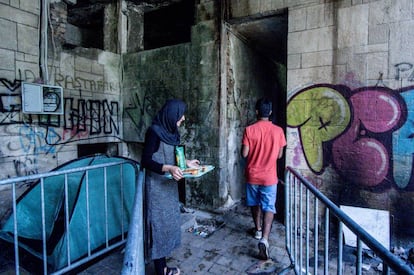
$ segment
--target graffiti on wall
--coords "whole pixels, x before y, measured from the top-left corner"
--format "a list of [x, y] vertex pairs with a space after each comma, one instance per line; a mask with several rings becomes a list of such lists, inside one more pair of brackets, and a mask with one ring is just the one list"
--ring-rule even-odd
[[134, 138], [143, 141], [146, 129], [149, 127], [152, 119], [156, 113], [162, 106], [165, 102], [165, 100], [175, 97], [171, 91], [163, 81], [153, 80], [149, 80], [140, 82], [142, 88], [139, 93], [131, 92], [131, 96], [129, 99], [125, 99], [124, 104], [125, 108], [124, 111], [127, 117], [131, 121], [131, 125], [134, 127], [134, 131], [130, 131], [123, 133], [127, 136], [129, 132], [133, 132]]
[[72, 89], [79, 90], [79, 89], [91, 91], [101, 91], [106, 90], [111, 91], [111, 92], [116, 90], [114, 83], [110, 82], [87, 79], [77, 76], [79, 77], [68, 76], [70, 75], [63, 75], [59, 73], [55, 74], [55, 84], [62, 87], [64, 89]]
[[[0, 77], [0, 81], [4, 87], [0, 87], [0, 126], [13, 125], [19, 125], [18, 132], [14, 131], [9, 133], [10, 136], [18, 136], [20, 140], [19, 146], [12, 142], [8, 147], [9, 151], [22, 150], [25, 152], [42, 153], [55, 153], [54, 146], [82, 140], [106, 136], [113, 137], [117, 137], [120, 133], [120, 110], [118, 101], [82, 99], [82, 89], [79, 90], [80, 97], [64, 97], [64, 112], [63, 116], [49, 115], [22, 114], [21, 97], [21, 86], [22, 80], [16, 79], [12, 81]], [[111, 84], [102, 82], [100, 85], [98, 82], [75, 79], [81, 87], [87, 86], [94, 89], [101, 88], [111, 88]], [[69, 85], [66, 77], [65, 88]]]
[[[406, 190], [414, 190], [414, 167], [413, 163], [414, 149], [414, 87], [409, 87], [397, 90], [384, 87], [365, 87], [352, 90], [346, 86], [338, 85], [321, 84], [311, 86], [301, 90], [289, 99], [287, 109], [287, 127], [296, 128], [299, 134], [299, 145], [308, 166], [313, 173], [321, 175], [328, 166], [335, 169], [347, 182], [351, 182], [363, 187], [380, 189], [394, 187]], [[294, 152], [300, 151], [295, 148]]]

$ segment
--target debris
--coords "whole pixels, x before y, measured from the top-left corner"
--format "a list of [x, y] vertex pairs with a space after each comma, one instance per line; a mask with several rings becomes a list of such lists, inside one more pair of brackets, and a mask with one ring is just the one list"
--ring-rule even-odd
[[407, 260], [407, 257], [406, 252], [404, 248], [400, 246], [401, 247], [394, 247], [392, 250], [393, 254], [405, 260]]
[[379, 263], [375, 269], [378, 271], [382, 272], [383, 270], [383, 263]]
[[361, 266], [363, 270], [368, 271], [370, 270], [371, 266], [370, 264], [366, 264], [362, 263], [362, 266]]
[[377, 258], [377, 257], [373, 251], [371, 250], [369, 250], [363, 249], [363, 255], [367, 257], [368, 258], [374, 259]]
[[246, 273], [250, 275], [259, 274], [274, 274], [277, 268], [277, 264], [271, 259], [269, 259], [265, 261], [262, 260], [258, 262], [255, 263], [246, 270]]
[[410, 248], [408, 252], [408, 261], [412, 264], [414, 264], [414, 248]]
[[180, 204], [180, 212], [183, 213], [194, 213], [195, 211], [191, 209], [187, 208], [181, 203]]
[[194, 234], [194, 235], [198, 235], [204, 238], [211, 236], [214, 232], [221, 228], [225, 225], [224, 221], [219, 221], [215, 219], [201, 220], [197, 220], [196, 218], [196, 221], [194, 225], [190, 227], [187, 231]]

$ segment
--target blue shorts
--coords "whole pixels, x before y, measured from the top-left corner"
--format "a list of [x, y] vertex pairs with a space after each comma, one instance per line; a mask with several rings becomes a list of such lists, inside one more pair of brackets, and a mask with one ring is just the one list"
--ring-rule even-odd
[[247, 183], [246, 186], [246, 205], [250, 207], [251, 206], [256, 206], [260, 205], [263, 212], [271, 212], [276, 213], [275, 205], [276, 201], [277, 189], [277, 184], [267, 186], [251, 184]]

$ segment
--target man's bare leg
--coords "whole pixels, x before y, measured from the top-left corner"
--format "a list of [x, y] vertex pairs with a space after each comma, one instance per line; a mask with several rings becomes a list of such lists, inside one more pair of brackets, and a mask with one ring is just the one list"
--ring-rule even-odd
[[262, 230], [262, 214], [261, 207], [259, 206], [253, 206], [252, 205], [251, 210], [252, 215], [256, 230]]
[[263, 260], [268, 260], [270, 256], [269, 255], [269, 245], [268, 241], [271, 229], [274, 216], [274, 212], [265, 211], [263, 217], [263, 222], [262, 237], [258, 244], [259, 252], [258, 257]]
[[264, 213], [263, 223], [262, 232], [262, 237], [266, 239], [267, 241], [269, 238], [270, 232], [271, 230], [274, 217], [274, 213], [272, 212], [267, 211], [265, 212]]

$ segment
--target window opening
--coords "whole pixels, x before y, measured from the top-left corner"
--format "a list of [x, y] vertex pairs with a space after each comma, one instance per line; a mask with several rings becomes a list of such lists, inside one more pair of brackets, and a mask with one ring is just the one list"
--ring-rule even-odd
[[77, 5], [68, 5], [67, 10], [67, 19], [68, 25], [66, 26], [65, 41], [65, 45], [63, 46], [70, 48], [78, 46], [89, 48], [103, 49], [104, 45], [103, 33], [104, 25], [104, 14], [105, 4], [92, 4], [88, 1], [78, 1]]
[[184, 1], [154, 10], [146, 12], [144, 15], [144, 49], [147, 50], [161, 47], [190, 42], [191, 40], [191, 27], [194, 22], [194, 0], [189, 1]]

